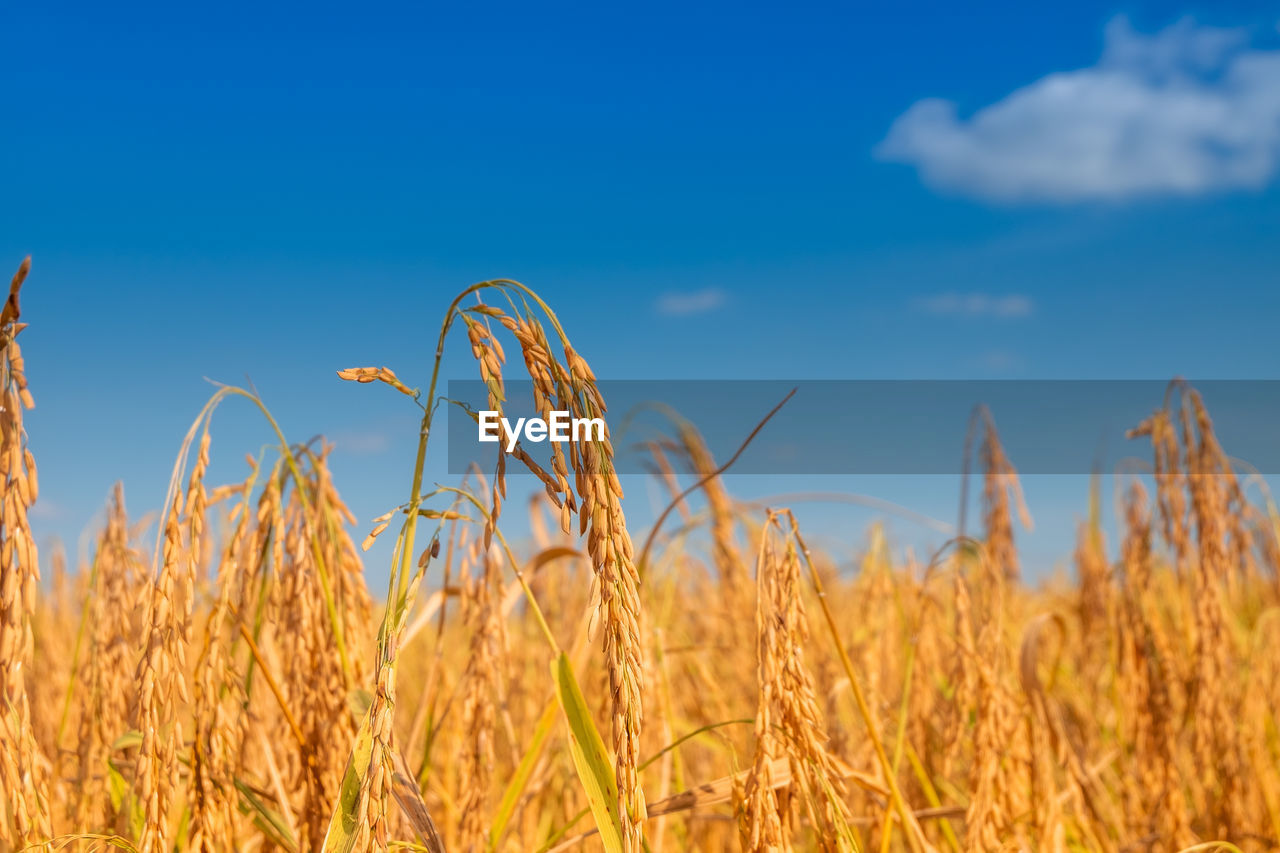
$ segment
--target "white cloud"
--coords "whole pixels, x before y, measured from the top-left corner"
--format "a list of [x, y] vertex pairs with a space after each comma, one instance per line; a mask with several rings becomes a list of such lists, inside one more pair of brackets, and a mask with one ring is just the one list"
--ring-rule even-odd
[[953, 103], [937, 99], [920, 100], [898, 118], [875, 152], [880, 159], [915, 165], [926, 183], [940, 189], [1002, 202], [1115, 200], [1158, 195], [1192, 196], [1216, 191], [1262, 188], [1280, 167], [1280, 51], [1250, 47], [1245, 31], [1204, 27], [1187, 18], [1153, 35], [1137, 34], [1122, 16], [1107, 25], [1105, 50], [1096, 65], [1044, 77], [963, 119]]
[[917, 298], [914, 303], [918, 309], [930, 314], [948, 316], [1014, 318], [1029, 316], [1034, 311], [1034, 304], [1029, 297], [1019, 294], [996, 296], [983, 293], [956, 293], [952, 292]]
[[658, 299], [656, 307], [659, 313], [670, 316], [685, 316], [709, 312], [721, 307], [727, 300], [727, 294], [721, 289], [712, 287], [703, 289], [681, 292], [670, 292], [662, 294]]

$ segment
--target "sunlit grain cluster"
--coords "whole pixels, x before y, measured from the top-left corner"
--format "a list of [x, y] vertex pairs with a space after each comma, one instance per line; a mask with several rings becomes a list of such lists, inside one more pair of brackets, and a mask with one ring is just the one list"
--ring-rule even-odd
[[[511, 352], [541, 414], [612, 421], [592, 371], [548, 305], [516, 281], [482, 282], [448, 304], [436, 349], [421, 378], [375, 367], [341, 370], [352, 395], [397, 391], [421, 412], [417, 460], [386, 515], [359, 530], [330, 475], [327, 443], [291, 444], [254, 393], [220, 387], [186, 434], [159, 517], [130, 516], [122, 487], [110, 496], [84, 566], [37, 554], [29, 523], [41, 437], [24, 432], [23, 414], [33, 403], [19, 346], [21, 266], [0, 321], [0, 850], [53, 849], [364, 851], [882, 851], [1277, 849], [1280, 844], [1280, 516], [1264, 489], [1238, 478], [1197, 392], [1178, 383], [1132, 433], [1151, 473], [1119, 477], [1119, 541], [1106, 542], [1096, 500], [1079, 532], [1072, 579], [1023, 580], [1016, 537], [1026, 519], [1015, 464], [1001, 448], [993, 414], [980, 409], [971, 428], [982, 477], [981, 515], [936, 554], [893, 553], [879, 528], [849, 532], [840, 554], [810, 549], [800, 513], [736, 501], [693, 425], [677, 421], [653, 454], [676, 519], [634, 544], [610, 440], [545, 444], [546, 465], [518, 445], [493, 444], [491, 467], [438, 487], [425, 470], [442, 360], [474, 361], [494, 412], [502, 412]], [[208, 482], [218, 414], [233, 403], [261, 419], [275, 449], [246, 459], [239, 483]], [[382, 536], [395, 540], [387, 588], [369, 589], [361, 547]], [[533, 474], [544, 491], [508, 502], [508, 473]]]

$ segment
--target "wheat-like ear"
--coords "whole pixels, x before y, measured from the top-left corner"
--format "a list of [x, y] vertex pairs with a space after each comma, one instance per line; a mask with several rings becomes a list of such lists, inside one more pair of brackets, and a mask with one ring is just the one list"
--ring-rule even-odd
[[[1078, 576], [1020, 578], [1013, 529], [1019, 502], [1016, 472], [980, 409], [986, 533], [949, 540], [922, 569], [892, 526], [873, 525], [862, 555], [847, 535], [834, 548], [810, 552], [790, 511], [761, 514], [730, 499], [716, 467], [691, 429], [658, 446], [660, 454], [687, 453], [701, 479], [678, 497], [704, 490], [708, 512], [690, 503], [681, 529], [663, 537], [660, 560], [633, 557], [611, 442], [513, 447], [479, 487], [423, 486], [438, 369], [424, 399], [386, 368], [343, 370], [343, 379], [392, 388], [423, 410], [411, 499], [372, 523], [396, 543], [375, 658], [372, 604], [323, 440], [290, 446], [279, 432], [278, 461], [251, 460], [251, 480], [206, 490], [208, 412], [235, 389], [221, 388], [188, 433], [158, 529], [158, 554], [150, 575], [135, 545], [152, 522], [129, 520], [118, 488], [81, 577], [64, 576], [55, 552], [50, 595], [41, 595], [27, 514], [39, 492], [22, 418], [30, 401], [18, 338], [17, 280], [0, 320], [0, 688], [0, 853], [26, 849], [444, 851], [457, 853], [589, 849], [870, 851], [886, 853], [981, 850], [1263, 850], [1280, 836], [1280, 759], [1273, 698], [1280, 687], [1280, 589], [1280, 515], [1260, 476], [1238, 480], [1200, 397], [1182, 382], [1136, 431], [1154, 446], [1153, 501], [1136, 482], [1123, 498], [1118, 553], [1109, 553], [1095, 496], [1075, 554]], [[465, 333], [493, 406], [506, 406], [503, 369], [524, 359], [540, 414], [567, 408], [574, 417], [604, 416], [602, 387], [547, 306], [516, 282], [484, 282], [458, 297], [443, 328]], [[530, 550], [499, 526], [510, 457], [527, 468], [556, 509], [563, 534], [534, 510]], [[462, 301], [481, 292], [508, 297], [502, 308]], [[415, 612], [414, 595], [425, 574], [437, 586]], [[216, 587], [196, 583], [197, 568], [217, 565]], [[79, 594], [85, 611], [73, 641], [69, 615]], [[434, 538], [413, 544], [416, 523], [435, 524]], [[508, 363], [498, 338], [508, 332], [520, 348]], [[809, 615], [821, 618], [824, 636], [807, 642]], [[661, 794], [646, 806], [641, 775]], [[1264, 500], [1251, 507], [1244, 492], [1256, 485]]]
[[110, 801], [107, 770], [112, 745], [131, 728], [129, 700], [141, 625], [136, 603], [145, 595], [145, 557], [132, 543], [122, 484], [116, 483], [108, 506], [106, 526], [99, 538], [87, 591], [86, 613], [88, 642], [83, 669], [83, 682], [76, 694], [79, 703], [77, 792], [68, 799], [68, 824], [75, 831], [120, 825], [124, 813]]
[[217, 593], [207, 617], [194, 680], [194, 729], [190, 752], [190, 769], [187, 788], [191, 814], [188, 845], [194, 851], [216, 851], [237, 838], [237, 796], [235, 784], [240, 749], [248, 734], [249, 724], [245, 711], [249, 700], [235, 664], [234, 645], [239, 638], [240, 613], [235, 611], [251, 579], [252, 554], [247, 546], [251, 522], [250, 501], [260, 468], [255, 464], [246, 482], [227, 493], [240, 495], [242, 501], [234, 507], [234, 528], [222, 554], [217, 576]]
[[[144, 820], [138, 843], [139, 853], [159, 853], [168, 849], [173, 839], [172, 811], [181, 776], [179, 754], [185, 749], [180, 709], [191, 702], [188, 684], [187, 653], [191, 638], [197, 557], [204, 528], [205, 489], [204, 478], [209, 462], [210, 435], [206, 427], [200, 436], [196, 458], [185, 495], [175, 488], [165, 525], [159, 576], [153, 579], [148, 602], [143, 652], [136, 674], [135, 726], [142, 736], [135, 773], [135, 786]], [[180, 475], [187, 447], [204, 418], [202, 414], [187, 437], [177, 470]]]
[[[600, 610], [603, 614], [604, 650], [608, 669], [611, 695], [616, 778], [624, 832], [624, 853], [640, 853], [642, 845], [641, 824], [646, 816], [644, 795], [639, 774], [644, 683], [643, 644], [641, 638], [642, 609], [639, 590], [640, 582], [621, 501], [623, 492], [613, 465], [613, 449], [606, 433], [604, 442], [588, 442], [572, 446], [571, 459], [575, 464], [576, 491], [580, 501], [580, 516], [586, 529], [587, 547], [600, 581]], [[577, 417], [603, 418], [604, 407], [594, 376], [583, 358], [566, 347], [566, 358], [574, 391], [572, 410]]]
[[983, 499], [987, 536], [988, 566], [994, 574], [987, 581], [994, 588], [1002, 588], [1004, 580], [1017, 580], [1021, 574], [1014, 540], [1011, 503], [1015, 506], [1023, 527], [1030, 528], [1031, 520], [1023, 498], [1016, 470], [1004, 451], [991, 414], [984, 407], [981, 411], [984, 423], [984, 436], [981, 453], [984, 466], [984, 480]]
[[1195, 522], [1198, 559], [1193, 578], [1195, 637], [1195, 686], [1193, 694], [1194, 748], [1203, 786], [1210, 794], [1209, 808], [1218, 834], [1228, 832], [1242, 815], [1237, 810], [1244, 793], [1241, 780], [1244, 765], [1236, 735], [1241, 696], [1236, 678], [1237, 654], [1227, 621], [1228, 592], [1244, 567], [1231, 558], [1230, 531], [1235, 525], [1231, 496], [1235, 483], [1229, 462], [1219, 446], [1208, 414], [1197, 391], [1185, 390], [1180, 411], [1182, 438], [1192, 516]]
[[1178, 765], [1180, 723], [1175, 705], [1173, 664], [1175, 654], [1173, 645], [1151, 604], [1153, 558], [1151, 538], [1151, 517], [1145, 488], [1135, 481], [1124, 501], [1125, 533], [1121, 561], [1124, 568], [1118, 673], [1124, 706], [1130, 710], [1124, 735], [1132, 747], [1136, 761], [1130, 766], [1125, 817], [1135, 835], [1161, 833], [1180, 849], [1196, 842], [1187, 808], [1184, 779]]
[[490, 789], [495, 758], [494, 740], [497, 734], [497, 709], [502, 682], [499, 670], [504, 639], [501, 563], [494, 547], [483, 549], [479, 539], [472, 546], [483, 551], [474, 562], [480, 566], [480, 577], [466, 579], [464, 590], [466, 620], [471, 631], [470, 652], [463, 677], [462, 726], [465, 733], [459, 783], [459, 798], [461, 814], [460, 849], [464, 853], [481, 853], [488, 843]]
[[[757, 666], [756, 751], [752, 770], [746, 779], [742, 796], [741, 832], [744, 850], [759, 851], [791, 848], [790, 825], [802, 803], [824, 851], [851, 851], [856, 849], [844, 800], [844, 775], [829, 747], [813, 681], [803, 658], [809, 630], [802, 599], [800, 561], [793, 538], [781, 543], [780, 513], [770, 512], [762, 535], [757, 564]], [[775, 762], [784, 756], [789, 763], [792, 785], [777, 785]]]
[[[297, 746], [287, 752], [298, 795], [296, 803], [301, 844], [315, 846], [323, 840], [356, 732], [344, 680], [342, 655], [333, 626], [335, 622], [349, 642], [361, 642], [367, 631], [370, 608], [363, 580], [352, 568], [359, 566], [356, 548], [344, 524], [350, 516], [328, 477], [326, 449], [298, 448], [300, 478], [286, 493], [283, 479], [271, 484], [271, 525], [277, 548], [272, 604], [276, 618], [273, 643], [278, 652], [277, 668], [287, 706], [274, 720], [283, 743]], [[321, 563], [329, 569], [322, 575]]]
[[971, 797], [966, 815], [966, 846], [970, 849], [994, 849], [1011, 838], [1023, 839], [1026, 831], [1016, 820], [1028, 807], [1030, 749], [1024, 711], [1005, 676], [1014, 669], [1006, 623], [1010, 601], [1010, 585], [1020, 576], [1013, 536], [1011, 500], [1016, 501], [1024, 526], [1031, 524], [1022, 501], [1016, 471], [1005, 454], [989, 412], [983, 409], [984, 438], [982, 447], [986, 541], [980, 551], [980, 584], [975, 604], [979, 620], [973, 645], [973, 658], [963, 665], [970, 669], [974, 720], [969, 778]]
[[23, 429], [23, 412], [34, 405], [27, 383], [22, 355], [16, 337], [23, 327], [19, 321], [19, 292], [31, 264], [27, 257], [16, 272], [0, 318], [0, 436], [0, 666], [0, 751], [0, 796], [8, 803], [0, 812], [0, 832], [15, 849], [45, 841], [52, 836], [48, 785], [44, 757], [40, 755], [34, 736], [25, 675], [32, 656], [31, 615], [35, 609], [39, 578], [37, 553], [26, 514], [38, 495], [36, 467]]
[[775, 516], [770, 514], [762, 535], [756, 564], [757, 702], [755, 717], [755, 753], [752, 768], [741, 784], [741, 790], [735, 798], [738, 802], [741, 848], [748, 853], [791, 850], [791, 842], [784, 818], [788, 816], [777, 793], [778, 759], [784, 757], [783, 746], [776, 729], [774, 692], [780, 688], [780, 670], [784, 666], [781, 631], [786, 631], [785, 625], [779, 625], [775, 605], [771, 565], [776, 558], [769, 545]]
[[[526, 455], [517, 455], [543, 482], [550, 497], [560, 506], [562, 526], [568, 531], [571, 513], [578, 512], [580, 534], [585, 536], [599, 586], [603, 646], [608, 670], [618, 809], [622, 824], [624, 853], [639, 853], [643, 843], [641, 825], [645, 818], [644, 796], [639, 771], [643, 709], [644, 677], [640, 583], [622, 504], [623, 491], [614, 466], [614, 451], [606, 428], [604, 440], [571, 443], [567, 455], [558, 443], [552, 445], [552, 472], [546, 472]], [[606, 407], [597, 379], [585, 359], [575, 351], [553, 313], [529, 289], [513, 281], [480, 284], [501, 286], [537, 303], [556, 331], [564, 363], [557, 360], [545, 330], [531, 310], [514, 317], [497, 308], [481, 305], [460, 314], [488, 391], [488, 405], [498, 411], [504, 401], [501, 367], [505, 357], [490, 329], [487, 318], [496, 318], [518, 341], [533, 385], [535, 404], [545, 418], [554, 409], [569, 411], [574, 418], [604, 419]], [[494, 500], [486, 525], [485, 546], [489, 543], [505, 491], [505, 453], [500, 451], [493, 492]], [[471, 311], [487, 319], [483, 322], [467, 313]], [[572, 472], [574, 478], [572, 489], [567, 476]]]
[[718, 572], [729, 626], [741, 625], [740, 617], [745, 609], [742, 593], [749, 587], [749, 578], [735, 543], [736, 526], [733, 505], [723, 480], [717, 473], [718, 467], [700, 432], [691, 424], [682, 421], [678, 426], [680, 442], [692, 465], [694, 472], [703, 483], [702, 488], [710, 511], [713, 552], [713, 559]]

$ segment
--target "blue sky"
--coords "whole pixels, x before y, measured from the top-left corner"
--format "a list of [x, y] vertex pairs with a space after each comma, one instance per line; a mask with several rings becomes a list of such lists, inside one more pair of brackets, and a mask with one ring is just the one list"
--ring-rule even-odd
[[[43, 481], [40, 532], [74, 541], [121, 476], [135, 512], [159, 506], [180, 436], [211, 389], [201, 378], [254, 383], [295, 440], [322, 432], [337, 440], [337, 482], [363, 521], [406, 498], [417, 411], [394, 395], [339, 383], [333, 369], [387, 363], [412, 384], [424, 384], [441, 311], [455, 292], [474, 280], [502, 276], [523, 280], [547, 297], [599, 375], [622, 378], [1061, 378], [1274, 377], [1280, 194], [1275, 179], [1280, 148], [1280, 4], [1082, 3], [705, 5], [522, 5], [136, 4], [11, 4], [0, 15], [6, 36], [0, 260], [34, 256], [25, 299], [25, 350], [38, 407], [28, 422]], [[1046, 562], [1062, 551], [1085, 501], [1080, 483], [1028, 485]], [[213, 451], [228, 479], [269, 436], [251, 413], [237, 407], [218, 420]], [[952, 518], [955, 490], [917, 483], [843, 483]], [[447, 373], [471, 375], [464, 346]]]

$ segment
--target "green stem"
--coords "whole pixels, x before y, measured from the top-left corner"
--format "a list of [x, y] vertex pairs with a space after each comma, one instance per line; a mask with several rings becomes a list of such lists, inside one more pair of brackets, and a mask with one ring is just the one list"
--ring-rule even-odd
[[418, 510], [424, 497], [421, 493], [427, 446], [435, 408], [435, 400], [447, 334], [459, 312], [459, 305], [469, 295], [490, 288], [518, 290], [536, 302], [543, 311], [564, 345], [568, 347], [568, 339], [554, 313], [531, 289], [516, 281], [507, 279], [495, 279], [474, 284], [460, 292], [454, 299], [447, 310], [439, 333], [430, 382], [428, 386], [414, 468], [409, 502], [406, 509], [408, 515], [403, 532], [403, 548], [399, 554], [398, 565], [394, 565], [389, 584], [388, 602], [399, 602], [410, 576], [416, 535]]

